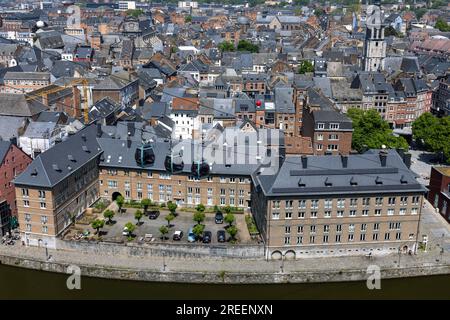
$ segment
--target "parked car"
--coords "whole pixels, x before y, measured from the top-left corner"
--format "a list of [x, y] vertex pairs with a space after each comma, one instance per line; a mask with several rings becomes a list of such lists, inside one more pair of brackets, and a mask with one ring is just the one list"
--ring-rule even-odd
[[203, 234], [202, 239], [203, 243], [209, 243], [211, 242], [212, 234], [210, 231], [204, 231]]
[[178, 241], [180, 241], [181, 240], [183, 236], [183, 232], [181, 231], [175, 231], [173, 235], [173, 240]]
[[161, 213], [157, 210], [151, 210], [153, 211], [148, 211], [147, 216], [148, 214], [149, 219], [157, 219], [160, 214]]
[[195, 242], [196, 240], [196, 236], [193, 232], [193, 228], [190, 228], [188, 232], [188, 236], [187, 238], [188, 242]]
[[218, 242], [225, 242], [226, 240], [226, 234], [224, 230], [221, 230], [217, 231], [217, 238]]
[[215, 223], [218, 224], [222, 224], [224, 221], [224, 217], [222, 212], [221, 211], [217, 211], [215, 215]]
[[127, 236], [129, 235], [129, 232], [127, 227], [124, 227], [122, 233], [122, 235]]

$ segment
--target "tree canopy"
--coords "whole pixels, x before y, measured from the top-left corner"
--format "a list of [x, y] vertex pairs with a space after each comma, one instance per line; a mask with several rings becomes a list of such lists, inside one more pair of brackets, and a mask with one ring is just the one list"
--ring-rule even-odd
[[435, 28], [441, 31], [442, 32], [446, 32], [450, 31], [450, 26], [446, 21], [441, 18], [438, 18], [435, 24]]
[[447, 162], [450, 162], [450, 116], [438, 118], [429, 113], [424, 113], [419, 118], [414, 121], [412, 128], [413, 134], [413, 138], [425, 147], [428, 151], [435, 152], [443, 152]]
[[129, 9], [131, 10], [127, 10], [126, 13], [128, 16], [132, 16], [137, 18], [138, 17], [144, 13], [143, 10], [139, 9]]
[[407, 150], [409, 146], [406, 140], [402, 137], [398, 137], [394, 136], [387, 122], [383, 120], [376, 110], [372, 109], [366, 111], [356, 108], [352, 108], [348, 110], [347, 115], [352, 119], [353, 127], [352, 148], [353, 148], [360, 152], [367, 146], [367, 148], [378, 149], [384, 145], [388, 148], [402, 148]]
[[314, 71], [314, 67], [312, 63], [308, 60], [303, 60], [300, 64], [298, 70], [299, 73], [302, 74], [309, 73]]
[[223, 41], [225, 42], [221, 42], [218, 46], [218, 49], [222, 52], [231, 52], [235, 51], [235, 47], [234, 44], [228, 41]]
[[239, 51], [247, 51], [253, 53], [258, 53], [259, 51], [259, 47], [256, 45], [246, 40], [240, 40], [238, 44], [237, 49]]

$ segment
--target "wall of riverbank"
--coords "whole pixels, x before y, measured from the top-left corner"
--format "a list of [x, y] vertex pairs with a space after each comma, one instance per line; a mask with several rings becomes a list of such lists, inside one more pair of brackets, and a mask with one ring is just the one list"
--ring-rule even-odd
[[57, 240], [57, 246], [59, 250], [76, 251], [91, 254], [116, 255], [121, 255], [135, 257], [143, 257], [162, 256], [180, 258], [199, 258], [206, 257], [250, 259], [264, 259], [264, 245], [205, 245], [197, 243], [193, 244], [172, 243], [168, 244], [160, 243], [141, 244], [129, 243], [90, 242], [88, 241], [75, 241]]
[[[269, 273], [265, 272], [255, 272], [243, 270], [242, 272], [227, 272], [218, 270], [217, 272], [198, 272], [192, 271], [188, 272], [172, 271], [170, 270], [164, 271], [156, 269], [132, 269], [95, 265], [82, 265], [73, 261], [81, 270], [81, 275], [85, 276], [112, 279], [145, 281], [158, 282], [193, 283], [217, 283], [240, 284], [248, 284], [303, 283], [328, 282], [357, 281], [365, 281], [367, 278], [366, 269], [359, 269], [307, 271], [302, 271], [286, 273], [276, 272]], [[445, 274], [450, 274], [450, 265], [439, 264], [437, 263], [424, 266], [393, 268], [389, 268], [381, 269], [381, 279], [425, 276]], [[72, 263], [66, 262], [47, 261], [36, 259], [30, 259], [19, 257], [0, 255], [0, 264], [38, 270], [61, 273], [67, 273], [67, 268]]]

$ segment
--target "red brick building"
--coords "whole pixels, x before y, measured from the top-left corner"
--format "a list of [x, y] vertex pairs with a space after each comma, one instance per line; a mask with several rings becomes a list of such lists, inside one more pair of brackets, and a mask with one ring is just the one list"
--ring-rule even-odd
[[2, 203], [6, 200], [8, 210], [2, 210], [2, 218], [0, 222], [0, 236], [4, 230], [8, 228], [9, 222], [8, 216], [12, 215], [17, 217], [17, 210], [15, 194], [15, 189], [13, 183], [15, 177], [27, 168], [27, 166], [33, 161], [30, 157], [13, 143], [9, 141], [0, 141], [0, 203]]
[[428, 200], [450, 224], [450, 166], [445, 167], [432, 167], [430, 181], [428, 196]]

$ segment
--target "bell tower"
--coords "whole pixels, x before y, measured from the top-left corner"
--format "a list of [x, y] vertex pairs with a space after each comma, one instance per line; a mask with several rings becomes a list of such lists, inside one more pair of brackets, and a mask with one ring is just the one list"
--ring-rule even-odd
[[363, 62], [365, 71], [378, 71], [384, 69], [384, 60], [386, 56], [386, 45], [384, 31], [385, 33], [385, 28], [384, 21], [381, 10], [380, 1], [375, 0], [373, 4], [368, 6], [367, 10], [366, 27]]

